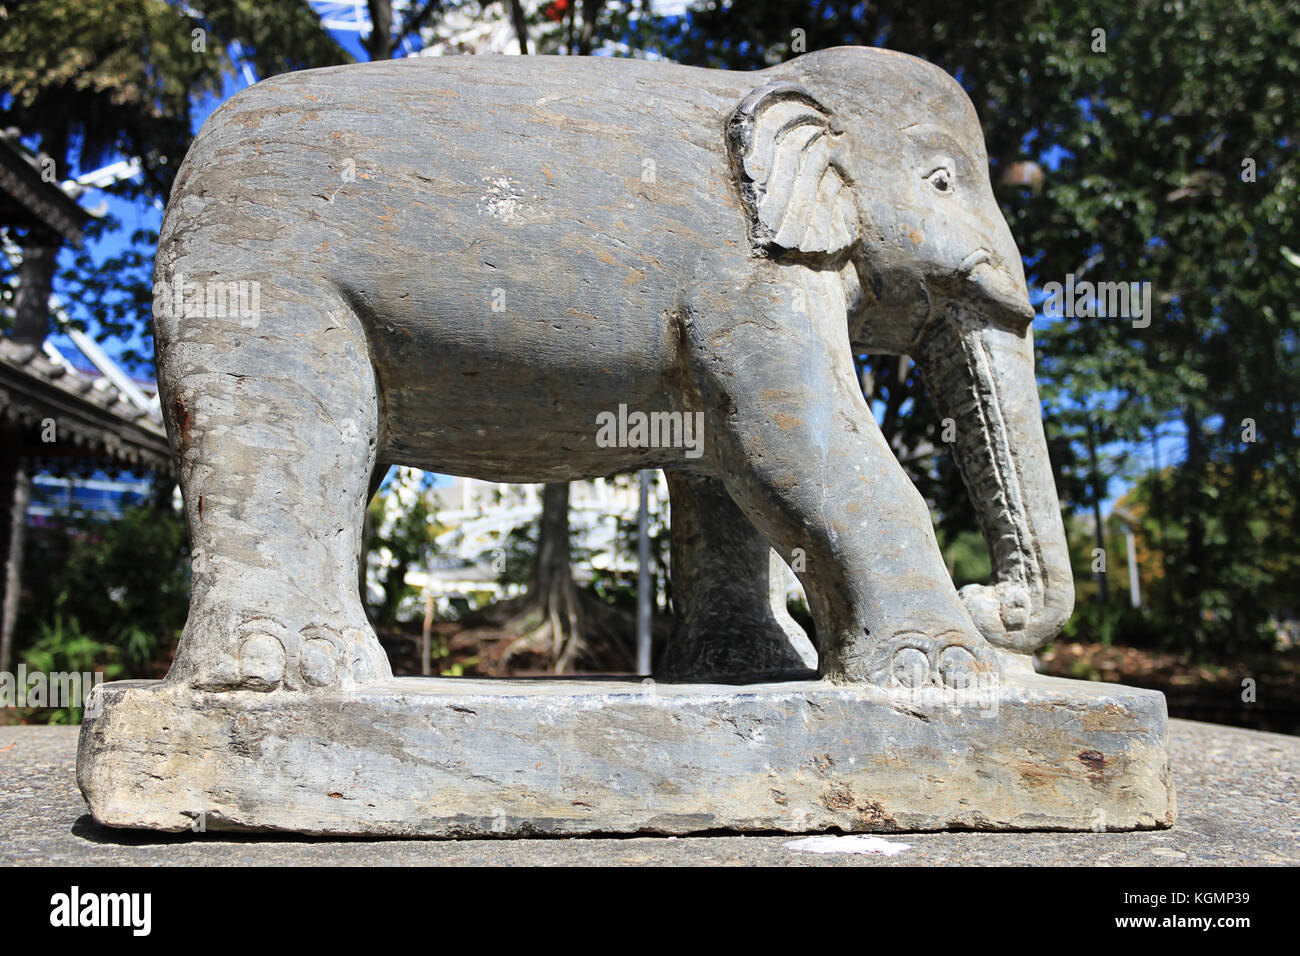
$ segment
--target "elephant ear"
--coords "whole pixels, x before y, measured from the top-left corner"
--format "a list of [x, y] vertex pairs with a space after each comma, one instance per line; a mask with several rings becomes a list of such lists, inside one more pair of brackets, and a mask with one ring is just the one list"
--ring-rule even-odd
[[752, 91], [734, 110], [728, 122], [728, 145], [743, 202], [750, 221], [750, 238], [757, 250], [774, 255], [784, 251], [832, 255], [855, 243], [859, 227], [858, 209], [843, 161], [846, 144], [829, 110], [801, 86], [791, 83], [772, 83]]

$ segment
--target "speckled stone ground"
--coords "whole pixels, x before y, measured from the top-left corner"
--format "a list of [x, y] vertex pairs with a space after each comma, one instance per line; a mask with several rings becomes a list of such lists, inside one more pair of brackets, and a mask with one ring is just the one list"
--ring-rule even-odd
[[179, 836], [105, 829], [89, 818], [74, 779], [77, 728], [0, 726], [0, 865], [390, 865], [564, 865], [568, 864], [763, 865], [1239, 865], [1300, 865], [1300, 738], [1173, 719], [1170, 733], [1180, 816], [1173, 830], [1141, 833], [1036, 833], [1006, 834], [955, 832], [882, 836], [884, 840], [909, 847], [893, 854], [819, 854], [789, 848], [792, 836], [722, 836], [528, 840], [398, 841], [335, 840], [196, 834]]

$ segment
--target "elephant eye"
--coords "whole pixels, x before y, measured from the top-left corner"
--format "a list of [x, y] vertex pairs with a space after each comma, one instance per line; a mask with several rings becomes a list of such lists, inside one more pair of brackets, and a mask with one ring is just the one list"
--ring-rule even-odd
[[942, 193], [950, 193], [954, 188], [954, 184], [952, 175], [949, 169], [944, 166], [939, 166], [927, 174], [925, 178], [936, 190]]

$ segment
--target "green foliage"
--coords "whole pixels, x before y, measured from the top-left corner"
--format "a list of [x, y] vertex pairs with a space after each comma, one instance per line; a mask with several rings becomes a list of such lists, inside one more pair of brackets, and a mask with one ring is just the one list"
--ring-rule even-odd
[[121, 675], [122, 665], [114, 659], [118, 650], [85, 633], [77, 619], [55, 612], [50, 620], [40, 622], [38, 640], [23, 652], [23, 659], [30, 669], [48, 673], [56, 671], [103, 671], [106, 677]]
[[1150, 611], [1113, 601], [1106, 604], [1091, 602], [1080, 603], [1061, 634], [1061, 640], [1150, 648], [1174, 647], [1178, 644], [1171, 629], [1163, 625], [1163, 617]]
[[796, 623], [802, 627], [816, 646], [817, 641], [815, 623], [805, 598], [800, 595], [797, 599], [787, 601], [787, 610]]
[[150, 504], [128, 507], [119, 518], [107, 520], [80, 513], [58, 515], [50, 527], [30, 530], [23, 575], [29, 598], [24, 601], [18, 634], [40, 633], [43, 638], [61, 634], [81, 634], [116, 649], [127, 676], [151, 676], [150, 665], [160, 655], [167, 656], [183, 627], [188, 607], [189, 587], [187, 535], [183, 518], [171, 510]]
[[464, 677], [467, 669], [473, 669], [477, 664], [479, 659], [477, 655], [466, 657], [456, 661], [447, 662], [451, 654], [448, 640], [445, 635], [436, 634], [431, 635], [430, 656], [437, 674], [444, 677]]
[[[102, 671], [107, 679], [159, 676], [182, 630], [188, 609], [189, 581], [187, 536], [183, 518], [171, 510], [150, 504], [128, 507], [119, 518], [107, 520], [81, 513], [58, 514], [47, 527], [29, 529], [24, 565], [25, 595], [17, 628], [19, 656], [32, 671]], [[30, 718], [76, 722], [79, 712], [34, 712]]]
[[[1297, 595], [1300, 591], [1300, 553], [1295, 544], [1295, 498], [1284, 470], [1266, 467], [1245, 475], [1229, 464], [1210, 463], [1201, 482], [1192, 483], [1181, 473], [1187, 465], [1144, 476], [1121, 502], [1138, 523], [1139, 555], [1145, 602], [1170, 621], [1185, 645], [1197, 649], [1235, 650], [1274, 645], [1277, 639], [1277, 618], [1297, 618]], [[1181, 505], [1188, 487], [1211, 503], [1195, 522], [1168, 520], [1168, 513]], [[1192, 553], [1202, 554], [1200, 566], [1192, 564]], [[1196, 591], [1188, 591], [1191, 581], [1199, 582]]]
[[403, 600], [415, 594], [416, 590], [405, 582], [406, 575], [411, 568], [426, 565], [436, 550], [434, 539], [440, 529], [434, 519], [427, 493], [427, 478], [422, 477], [418, 486], [407, 496], [376, 494], [368, 508], [369, 523], [374, 530], [371, 540], [371, 553], [378, 552], [383, 567], [380, 581], [383, 597], [379, 605], [371, 610], [377, 626], [392, 628], [398, 623], [398, 611]]
[[[656, 515], [651, 513], [648, 526], [650, 590], [652, 595], [663, 593], [671, 603], [672, 592], [669, 571], [671, 544], [670, 528], [665, 514]], [[639, 592], [639, 575], [635, 570], [630, 574], [618, 574], [596, 570], [590, 588], [606, 603], [635, 607]], [[615, 541], [618, 552], [635, 560], [639, 550], [638, 517], [633, 516], [618, 518]], [[634, 473], [628, 477], [633, 485], [639, 480]]]
[[[38, 640], [23, 652], [23, 659], [29, 673], [100, 674], [104, 682], [125, 676], [121, 648], [103, 642], [84, 632], [78, 620], [56, 611], [51, 619], [40, 621]], [[89, 685], [82, 684], [82, 701], [67, 706], [24, 709], [24, 718], [28, 723], [79, 724], [83, 713], [84, 694], [89, 693]]]
[[[478, 560], [496, 569], [499, 585], [529, 585], [536, 558], [540, 518], [510, 529], [497, 545], [482, 552]], [[590, 568], [590, 579], [585, 587], [604, 603], [628, 606], [635, 605], [638, 585], [636, 573], [617, 572], [591, 565], [597, 550], [582, 545], [582, 528], [571, 523], [569, 535], [571, 564]], [[668, 568], [670, 541], [668, 524], [652, 513], [649, 527], [651, 587], [671, 596]], [[637, 518], [619, 517], [614, 539], [619, 555], [636, 557], [637, 551]], [[614, 476], [609, 480], [619, 485], [636, 485], [637, 475]]]
[[524, 586], [528, 584], [536, 557], [540, 519], [534, 519], [528, 523], [515, 526], [493, 548], [483, 551], [478, 560], [496, 570], [497, 582], [503, 586], [515, 585]]
[[986, 583], [990, 578], [992, 567], [987, 548], [981, 533], [973, 531], [962, 531], [946, 541], [941, 531], [940, 536], [941, 550], [952, 575], [955, 584], [958, 588], [975, 583]]
[[[122, 223], [109, 214], [86, 225], [87, 244], [72, 254], [70, 266], [59, 271], [57, 280], [61, 298], [71, 304], [76, 314], [72, 324], [102, 340], [111, 339], [118, 346], [114, 354], [121, 365], [139, 374], [150, 375], [153, 369], [152, 330], [153, 270], [158, 234], [152, 230], [137, 230], [120, 247], [108, 242], [99, 248], [113, 248], [113, 252], [98, 258], [91, 250], [98, 239], [121, 231]], [[142, 316], [146, 335], [141, 335]]]
[[[502, 585], [527, 585], [533, 573], [537, 550], [540, 521], [540, 517], [512, 528], [495, 547], [486, 550], [480, 554], [479, 561], [497, 569], [497, 582]], [[579, 530], [570, 526], [570, 549], [571, 561], [576, 564], [589, 562], [596, 552], [579, 544]], [[613, 580], [612, 576], [598, 570], [593, 572], [595, 581]]]
[[0, 122], [40, 136], [42, 149], [56, 161], [59, 179], [69, 178], [70, 147], [77, 145], [83, 168], [93, 168], [113, 150], [142, 157], [150, 187], [163, 196], [190, 139], [190, 96], [201, 91], [219, 92], [222, 58], [191, 54], [190, 29], [199, 26], [176, 5], [158, 0], [33, 0], [0, 21], [0, 87], [6, 94]]
[[317, 14], [302, 0], [191, 0], [185, 7], [198, 10], [203, 26], [217, 36], [218, 50], [229, 56], [231, 45], [238, 44], [240, 57], [248, 62], [257, 76], [262, 78], [290, 71], [343, 64], [352, 61], [351, 55], [338, 44], [323, 27]]
[[[19, 5], [0, 6], [0, 127], [16, 127], [55, 163], [55, 175], [62, 181], [121, 157], [140, 157], [143, 175], [108, 187], [107, 191], [140, 201], [165, 200], [192, 138], [195, 106], [223, 92], [225, 77], [247, 64], [261, 77], [290, 70], [344, 63], [351, 59], [321, 26], [318, 17], [301, 0], [198, 0], [184, 4], [162, 0], [27, 0]], [[150, 349], [153, 253], [158, 236], [146, 230], [134, 232], [120, 249], [97, 263], [89, 251], [80, 252], [55, 279], [58, 291], [98, 339], [116, 339], [126, 367], [146, 371], [153, 361]], [[90, 242], [121, 231], [121, 224], [111, 217], [90, 223], [86, 231]], [[14, 271], [0, 257], [1, 294], [7, 303]]]
[[237, 68], [231, 57], [234, 45], [262, 76], [293, 69], [346, 62], [347, 54], [330, 38], [306, 4], [290, 0], [199, 0], [184, 4], [158, 0], [29, 0], [0, 19], [0, 122], [41, 136], [41, 149], [57, 161], [59, 179], [65, 179], [74, 146], [83, 169], [93, 169], [113, 152], [143, 158], [145, 191], [165, 198], [192, 134], [191, 109], [197, 95], [221, 93], [223, 76]]

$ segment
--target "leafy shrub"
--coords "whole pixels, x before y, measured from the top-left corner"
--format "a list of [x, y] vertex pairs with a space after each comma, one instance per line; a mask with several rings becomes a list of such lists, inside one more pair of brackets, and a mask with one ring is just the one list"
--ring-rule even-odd
[[[22, 653], [29, 674], [39, 671], [47, 675], [56, 673], [101, 674], [105, 682], [123, 676], [122, 649], [102, 642], [84, 632], [78, 620], [56, 611], [51, 620], [40, 622], [38, 639]], [[77, 701], [69, 706], [22, 709], [23, 719], [28, 722], [56, 724], [75, 724], [81, 721], [83, 709]], [[90, 685], [82, 685], [82, 693], [88, 693]]]
[[[103, 671], [106, 679], [161, 676], [186, 620], [189, 595], [188, 543], [184, 519], [170, 508], [146, 504], [127, 507], [119, 517], [106, 519], [77, 511], [56, 515], [49, 525], [29, 530], [24, 565], [24, 594], [17, 631], [16, 655], [33, 671]], [[71, 713], [47, 719], [74, 719]]]

